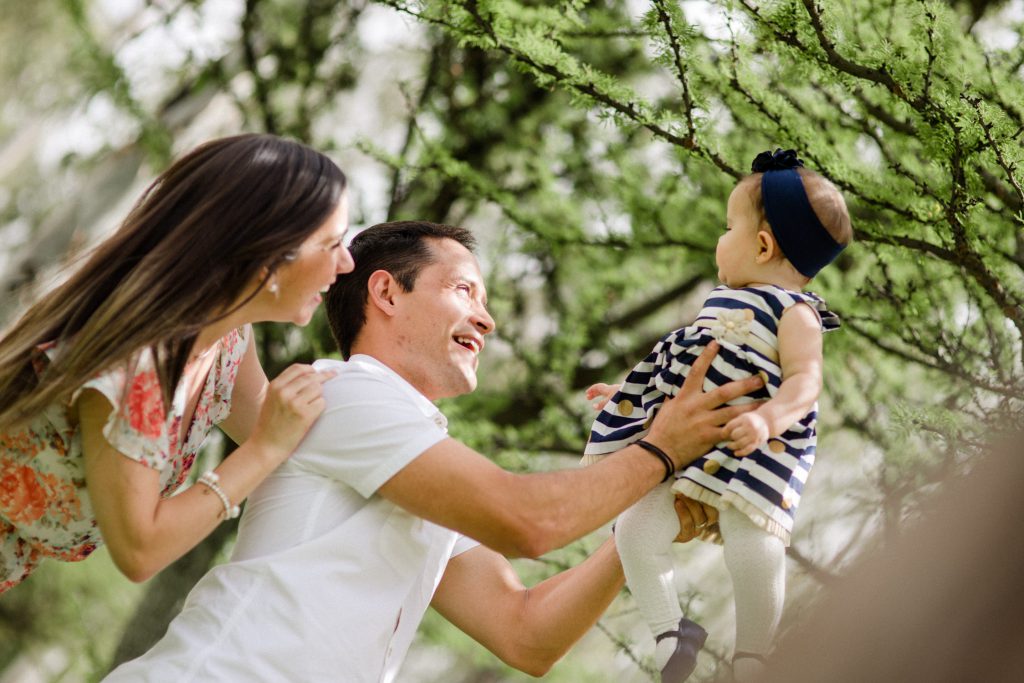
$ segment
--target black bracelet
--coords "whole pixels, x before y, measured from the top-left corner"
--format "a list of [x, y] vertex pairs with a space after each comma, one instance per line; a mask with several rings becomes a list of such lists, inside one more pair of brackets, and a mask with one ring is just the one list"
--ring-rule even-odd
[[664, 465], [666, 470], [665, 476], [662, 480], [662, 482], [668, 481], [675, 472], [675, 467], [673, 461], [664, 450], [642, 439], [633, 443], [651, 453], [660, 459]]

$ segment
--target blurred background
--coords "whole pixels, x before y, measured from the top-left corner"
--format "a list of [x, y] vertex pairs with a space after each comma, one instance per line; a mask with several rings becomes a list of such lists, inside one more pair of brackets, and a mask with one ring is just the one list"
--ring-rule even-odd
[[[208, 138], [245, 131], [288, 135], [328, 152], [349, 175], [351, 218], [355, 231], [384, 220], [416, 218], [464, 225], [477, 233], [497, 332], [481, 360], [479, 390], [442, 404], [454, 434], [509, 469], [524, 471], [576, 466], [593, 416], [582, 390], [594, 381], [617, 381], [668, 330], [690, 320], [715, 280], [714, 246], [724, 226], [726, 197], [758, 151], [790, 147], [843, 190], [853, 217], [857, 242], [812, 284], [844, 321], [842, 330], [826, 336], [818, 454], [791, 546], [784, 632], [797, 624], [865, 552], [888, 544], [950, 480], [970, 470], [989, 433], [1024, 423], [1024, 164], [1023, 0], [578, 0], [562, 3], [524, 0], [385, 1], [275, 0], [0, 0], [0, 327], [60, 276], [92, 245], [116, 227], [140, 192], [173, 158]], [[49, 563], [0, 601], [0, 683], [98, 680], [115, 662], [142, 652], [160, 633], [197, 577], [229, 553], [234, 529], [227, 524], [196, 551], [144, 585], [127, 582], [102, 551], [80, 564]], [[731, 585], [718, 547], [693, 543], [677, 547], [679, 590], [688, 614], [712, 633], [693, 681], [726, 680], [732, 645]], [[625, 593], [590, 634], [543, 681], [649, 681], [650, 638]], [[402, 681], [477, 683], [527, 680], [430, 613], [403, 671]], [[260, 355], [271, 377], [288, 364], [336, 353], [320, 314], [306, 330], [266, 325], [258, 330]], [[605, 530], [540, 560], [515, 563], [529, 582], [577, 562], [608, 536]], [[213, 439], [203, 455], [212, 463], [225, 455], [226, 439]]]

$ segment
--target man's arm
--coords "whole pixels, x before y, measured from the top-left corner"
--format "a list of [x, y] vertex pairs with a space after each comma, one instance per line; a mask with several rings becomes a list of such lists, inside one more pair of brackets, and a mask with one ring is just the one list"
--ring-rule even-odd
[[432, 605], [444, 617], [511, 666], [534, 676], [542, 676], [588, 631], [618, 594], [624, 582], [621, 566], [613, 541], [609, 539], [593, 554], [579, 565], [555, 575], [531, 588], [524, 586], [506, 558], [481, 545], [451, 559], [433, 598]]
[[[639, 446], [631, 445], [586, 468], [517, 475], [506, 471], [454, 439], [446, 439], [429, 448], [380, 487], [379, 494], [413, 514], [458, 531], [507, 556], [536, 557], [589, 533], [628, 507], [663, 479], [665, 471], [661, 462]], [[757, 376], [728, 384], [703, 394], [702, 381], [717, 348], [712, 346], [695, 362], [685, 383], [675, 398], [665, 401], [646, 439], [668, 452], [677, 468], [696, 459], [724, 437], [722, 426], [735, 416], [756, 408], [758, 404], [718, 407], [726, 402], [763, 385]]]
[[[432, 606], [443, 616], [511, 666], [535, 676], [543, 675], [594, 625], [621, 590], [625, 578], [612, 538], [582, 563], [551, 577], [530, 589], [523, 585], [507, 559], [483, 545], [459, 555], [450, 561], [432, 600]], [[674, 504], [681, 526], [676, 542], [686, 542], [698, 536], [706, 525], [717, 521], [717, 512], [693, 501], [677, 499]]]

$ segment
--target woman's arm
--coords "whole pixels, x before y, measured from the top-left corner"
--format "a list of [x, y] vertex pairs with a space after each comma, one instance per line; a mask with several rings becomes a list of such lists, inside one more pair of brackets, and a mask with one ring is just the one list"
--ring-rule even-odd
[[[222, 519], [224, 505], [208, 486], [196, 485], [170, 498], [162, 499], [158, 472], [116, 450], [102, 433], [112, 407], [107, 398], [98, 391], [90, 389], [83, 392], [77, 402], [85, 465], [87, 487], [99, 528], [117, 566], [131, 581], [144, 581], [189, 551], [211, 532]], [[292, 452], [323, 408], [321, 384], [334, 373], [318, 373], [309, 366], [292, 365], [268, 386], [264, 405], [249, 438], [216, 468], [221, 487], [233, 504], [238, 505]]]
[[242, 444], [248, 439], [256, 425], [269, 383], [261, 364], [255, 348], [255, 341], [250, 330], [250, 342], [238, 369], [231, 397], [231, 411], [228, 417], [218, 425], [236, 444]]

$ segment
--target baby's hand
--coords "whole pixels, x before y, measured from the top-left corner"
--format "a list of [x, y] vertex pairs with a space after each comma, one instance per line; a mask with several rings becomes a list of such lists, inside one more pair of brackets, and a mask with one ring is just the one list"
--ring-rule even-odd
[[586, 391], [586, 397], [589, 401], [599, 397], [601, 398], [593, 403], [593, 407], [595, 411], [600, 411], [605, 405], [615, 394], [620, 388], [622, 384], [613, 384], [597, 383], [590, 386]]
[[764, 417], [755, 412], [748, 412], [729, 421], [724, 428], [728, 440], [726, 446], [732, 450], [737, 457], [742, 457], [748, 455], [769, 438], [770, 434], [768, 424]]

